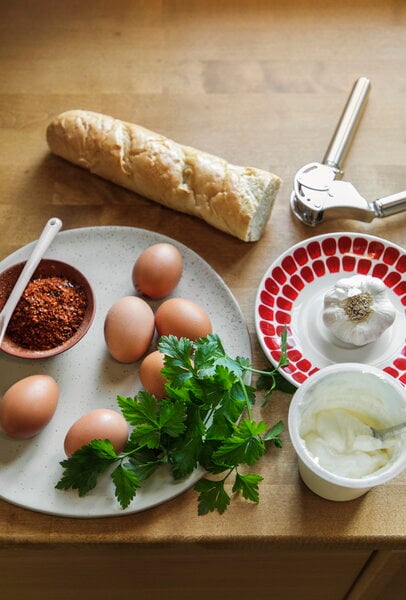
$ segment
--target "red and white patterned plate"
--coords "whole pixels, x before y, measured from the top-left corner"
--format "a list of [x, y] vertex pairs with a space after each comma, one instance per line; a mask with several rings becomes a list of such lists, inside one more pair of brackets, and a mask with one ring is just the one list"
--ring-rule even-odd
[[[282, 369], [283, 376], [297, 387], [312, 374], [322, 368], [334, 363], [355, 362], [372, 365], [382, 369], [406, 385], [406, 345], [405, 341], [406, 325], [406, 253], [400, 246], [374, 236], [355, 233], [340, 233], [315, 236], [293, 246], [283, 254], [268, 268], [258, 288], [255, 307], [256, 332], [263, 351], [271, 363], [276, 366], [280, 356], [280, 335], [286, 325], [288, 333], [288, 351], [289, 365]], [[361, 347], [357, 347], [340, 341], [323, 325], [322, 316], [324, 295], [338, 280], [355, 274], [370, 275], [381, 279], [387, 287], [388, 296], [397, 310], [394, 324], [374, 342]]]

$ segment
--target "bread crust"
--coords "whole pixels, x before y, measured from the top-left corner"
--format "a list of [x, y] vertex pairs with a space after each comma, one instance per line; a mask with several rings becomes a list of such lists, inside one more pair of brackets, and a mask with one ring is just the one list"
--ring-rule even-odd
[[272, 173], [252, 167], [242, 167], [231, 164], [219, 157], [176, 142], [136, 124], [125, 122], [104, 114], [80, 110], [70, 110], [59, 115], [48, 126], [46, 135], [50, 150], [55, 154], [97, 175], [168, 207], [200, 218], [215, 227], [244, 241], [256, 241], [262, 235], [282, 180]]

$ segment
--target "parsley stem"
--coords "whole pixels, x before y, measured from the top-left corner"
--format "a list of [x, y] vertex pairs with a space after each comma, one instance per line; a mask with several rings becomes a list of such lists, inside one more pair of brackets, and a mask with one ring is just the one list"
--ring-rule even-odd
[[245, 367], [245, 370], [254, 373], [262, 375], [271, 376], [277, 372], [277, 369], [273, 369], [272, 371], [265, 371], [256, 369], [252, 367]]
[[251, 404], [248, 395], [246, 387], [242, 377], [239, 377], [238, 379], [241, 386], [243, 392], [246, 405], [247, 412], [250, 420], [252, 420], [253, 416]]

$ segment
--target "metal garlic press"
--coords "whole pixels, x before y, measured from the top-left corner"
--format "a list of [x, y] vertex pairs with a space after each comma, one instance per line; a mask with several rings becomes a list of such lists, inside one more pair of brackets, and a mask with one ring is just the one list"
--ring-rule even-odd
[[402, 212], [406, 210], [406, 190], [398, 193], [369, 202], [363, 197], [359, 193], [352, 184], [341, 180], [343, 175], [342, 164], [359, 122], [366, 102], [370, 87], [370, 82], [367, 78], [363, 77], [356, 81], [348, 99], [322, 162], [314, 162], [306, 165], [297, 172], [294, 181], [294, 188], [291, 195], [291, 208], [296, 217], [307, 225], [314, 227], [326, 219], [337, 218], [357, 219], [368, 223], [377, 217], [386, 217]]

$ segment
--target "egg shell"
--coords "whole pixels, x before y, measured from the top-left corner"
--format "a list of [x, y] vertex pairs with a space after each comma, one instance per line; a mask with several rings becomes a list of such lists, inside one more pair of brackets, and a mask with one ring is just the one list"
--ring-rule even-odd
[[155, 329], [155, 325], [154, 314], [151, 308], [143, 299], [133, 296], [125, 296], [114, 303], [109, 310], [106, 316], [104, 324], [104, 335], [107, 347], [110, 353], [117, 361], [125, 363], [135, 362], [146, 353], [152, 340]]
[[35, 436], [50, 422], [56, 410], [59, 398], [59, 387], [55, 380], [49, 375], [38, 374], [26, 377], [13, 384], [5, 393], [0, 401], [0, 426], [7, 435], [16, 439], [26, 439]]
[[161, 371], [164, 366], [164, 354], [157, 350], [147, 355], [140, 364], [139, 375], [141, 383], [144, 389], [155, 396], [156, 398], [161, 399], [166, 395], [165, 385], [166, 381], [161, 372]]
[[205, 336], [212, 332], [212, 326], [210, 318], [204, 309], [192, 300], [181, 298], [170, 298], [162, 303], [159, 307], [155, 315], [155, 321], [157, 330], [160, 336], [165, 335], [174, 335], [178, 337], [186, 337], [192, 341]]
[[121, 452], [128, 438], [129, 432], [128, 425], [123, 416], [114, 410], [101, 408], [89, 412], [80, 417], [70, 428], [65, 436], [64, 445], [65, 454], [69, 457], [78, 449], [96, 439], [109, 439], [117, 453]]
[[177, 248], [171, 244], [167, 243], [158, 243], [149, 247], [140, 254], [133, 267], [132, 276], [133, 285], [140, 293], [153, 299], [163, 298], [173, 291], [181, 277], [183, 269], [183, 262], [181, 254]]

